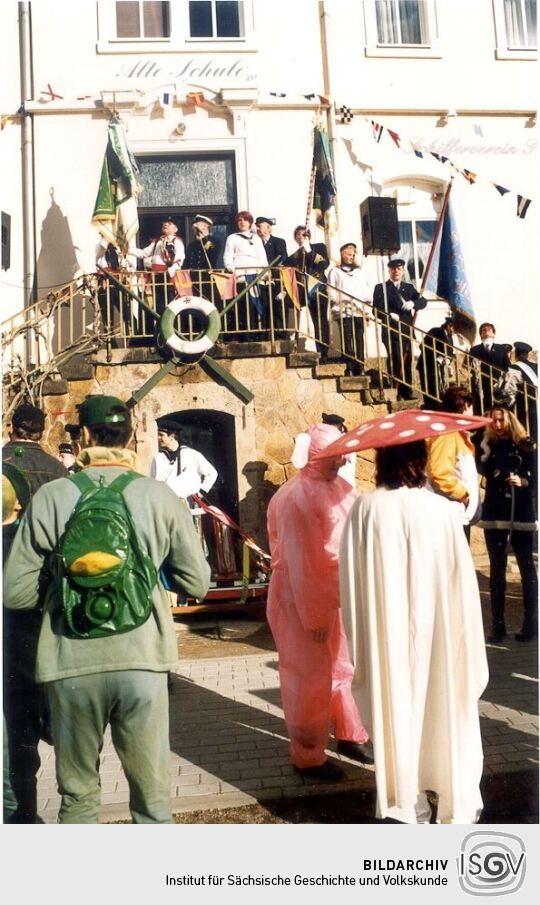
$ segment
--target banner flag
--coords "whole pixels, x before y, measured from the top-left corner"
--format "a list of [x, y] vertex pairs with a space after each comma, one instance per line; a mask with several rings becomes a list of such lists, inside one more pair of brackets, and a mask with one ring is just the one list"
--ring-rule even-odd
[[456, 221], [449, 194], [451, 187], [450, 183], [429, 260], [423, 278], [422, 291], [426, 290], [447, 301], [455, 317], [457, 330], [472, 343], [476, 335], [477, 326], [472, 303]]
[[338, 237], [337, 217], [335, 204], [337, 191], [331, 158], [328, 134], [319, 127], [315, 127], [314, 134], [313, 167], [315, 171], [314, 192], [312, 208], [320, 212], [317, 219], [320, 225], [324, 227], [328, 250], [331, 258], [338, 257], [337, 243]]
[[113, 117], [109, 123], [107, 143], [92, 219], [92, 223], [100, 235], [119, 249], [122, 253], [127, 253], [130, 244], [137, 234], [139, 229], [137, 201], [141, 189], [138, 180], [139, 171], [136, 163], [128, 147], [122, 127], [117, 117]]

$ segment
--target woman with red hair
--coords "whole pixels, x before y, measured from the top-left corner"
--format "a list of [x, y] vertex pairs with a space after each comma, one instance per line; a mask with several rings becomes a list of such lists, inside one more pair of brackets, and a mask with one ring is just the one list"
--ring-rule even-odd
[[[268, 262], [262, 240], [253, 229], [253, 215], [248, 211], [239, 211], [235, 218], [238, 231], [228, 236], [224, 251], [224, 266], [227, 271], [235, 274], [238, 293], [254, 280], [261, 268], [266, 267]], [[261, 321], [263, 314], [263, 303], [257, 286], [254, 286], [229, 314], [227, 325], [228, 331], [240, 332], [239, 339], [257, 338], [253, 336], [247, 338], [244, 331], [256, 332], [261, 329]]]

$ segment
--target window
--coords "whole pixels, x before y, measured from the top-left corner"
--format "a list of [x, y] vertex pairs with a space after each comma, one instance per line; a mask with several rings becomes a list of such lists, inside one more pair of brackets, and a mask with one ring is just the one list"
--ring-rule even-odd
[[528, 48], [536, 49], [537, 39], [536, 0], [504, 0], [504, 10], [507, 45], [509, 50]]
[[254, 34], [254, 13], [252, 0], [114, 0], [97, 0], [98, 26], [97, 52], [107, 54], [125, 54], [147, 52], [163, 54], [177, 52], [193, 51], [195, 43], [197, 52], [207, 52], [213, 55], [219, 48], [228, 51], [236, 47], [243, 52], [254, 53], [258, 51]]
[[192, 39], [221, 39], [240, 38], [244, 36], [244, 25], [243, 4], [242, 0], [189, 0], [189, 33]]
[[401, 44], [424, 45], [429, 44], [429, 36], [426, 4], [425, 0], [376, 0], [377, 37], [380, 44], [401, 45]]
[[170, 5], [168, 0], [161, 1], [155, 0], [119, 0], [116, 4], [116, 38], [127, 40], [143, 40], [162, 39], [170, 37]]
[[410, 281], [420, 290], [423, 275], [435, 233], [437, 220], [414, 220], [399, 222], [400, 248], [399, 254], [406, 260], [406, 270]]
[[366, 56], [423, 57], [440, 57], [435, 0], [365, 0], [364, 11], [366, 34]]
[[493, 0], [497, 46], [495, 55], [499, 59], [536, 59], [537, 41], [537, 0]]
[[384, 195], [397, 199], [400, 243], [399, 255], [405, 260], [405, 279], [411, 282], [419, 289], [420, 288], [434, 238], [444, 193], [444, 187], [440, 182], [422, 177], [411, 180], [393, 180], [386, 185]]

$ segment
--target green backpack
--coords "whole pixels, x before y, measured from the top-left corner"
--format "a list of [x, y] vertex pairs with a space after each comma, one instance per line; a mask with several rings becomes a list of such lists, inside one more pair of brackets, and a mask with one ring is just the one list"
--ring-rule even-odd
[[122, 494], [125, 487], [141, 476], [133, 472], [125, 472], [107, 486], [102, 475], [97, 485], [82, 471], [69, 477], [82, 493], [68, 521], [57, 548], [58, 579], [62, 605], [69, 632], [73, 637], [89, 639], [101, 638], [130, 631], [146, 622], [152, 611], [152, 594], [157, 582], [157, 569], [142, 548]]

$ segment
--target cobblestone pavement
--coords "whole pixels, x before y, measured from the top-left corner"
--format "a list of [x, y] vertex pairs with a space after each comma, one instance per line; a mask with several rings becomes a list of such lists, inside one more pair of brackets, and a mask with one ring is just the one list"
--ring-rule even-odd
[[[254, 651], [240, 656], [196, 657], [180, 662], [171, 691], [171, 793], [174, 813], [240, 806], [287, 797], [319, 795], [330, 790], [327, 783], [309, 782], [295, 774], [288, 763], [288, 743], [280, 700], [276, 652], [249, 647], [249, 633], [243, 648]], [[512, 574], [508, 592], [508, 626], [511, 633], [506, 643], [487, 646], [491, 678], [480, 703], [481, 725], [484, 747], [484, 783], [503, 781], [504, 795], [512, 795], [512, 777], [529, 770], [532, 790], [529, 810], [534, 809], [535, 774], [538, 767], [538, 649], [536, 643], [518, 644], [512, 634], [520, 628], [520, 587]], [[101, 758], [102, 822], [129, 819], [127, 783], [108, 735]], [[40, 751], [42, 762], [38, 785], [40, 815], [47, 822], [55, 822], [59, 803], [54, 774], [54, 751], [43, 742]], [[374, 790], [374, 771], [337, 756], [330, 745], [329, 754], [341, 761], [348, 778], [330, 787], [337, 792]], [[485, 571], [481, 562], [479, 574], [487, 629], [489, 625]], [[178, 626], [181, 651], [183, 633], [191, 631], [186, 624]]]

